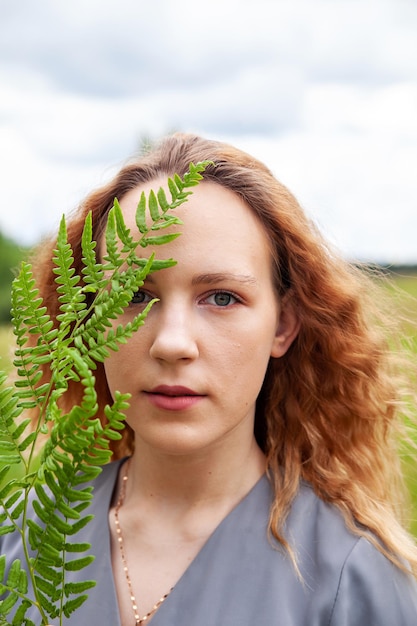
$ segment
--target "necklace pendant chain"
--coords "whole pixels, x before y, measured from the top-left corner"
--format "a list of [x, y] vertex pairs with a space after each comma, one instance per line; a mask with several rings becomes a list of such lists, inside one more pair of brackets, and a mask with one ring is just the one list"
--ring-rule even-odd
[[119, 517], [119, 512], [124, 502], [126, 491], [126, 486], [128, 478], [128, 467], [129, 463], [127, 460], [125, 472], [122, 478], [122, 483], [116, 505], [114, 511], [114, 518], [117, 542], [119, 547], [123, 569], [128, 589], [135, 621], [135, 626], [139, 626], [146, 623], [150, 617], [154, 614], [170, 593], [172, 589], [159, 599], [148, 613], [141, 618], [138, 612], [138, 606], [133, 589], [132, 582], [130, 577], [124, 545], [123, 537]]

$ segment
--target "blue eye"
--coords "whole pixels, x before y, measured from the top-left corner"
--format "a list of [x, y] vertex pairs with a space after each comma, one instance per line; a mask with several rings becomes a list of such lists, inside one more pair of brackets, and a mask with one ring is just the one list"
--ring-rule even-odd
[[207, 300], [210, 304], [214, 304], [219, 307], [226, 307], [237, 302], [237, 298], [229, 292], [225, 291], [220, 291], [210, 295]]

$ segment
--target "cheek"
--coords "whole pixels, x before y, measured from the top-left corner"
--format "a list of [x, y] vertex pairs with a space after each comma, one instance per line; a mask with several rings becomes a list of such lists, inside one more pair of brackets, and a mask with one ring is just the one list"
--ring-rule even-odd
[[117, 373], [118, 369], [115, 363], [115, 356], [113, 355], [107, 359], [104, 364], [104, 368], [108, 386], [113, 398], [115, 390], [119, 390], [119, 386]]
[[240, 341], [236, 341], [231, 344], [223, 344], [222, 358], [217, 359], [217, 365], [215, 369], [223, 382], [224, 386], [228, 386], [229, 392], [236, 388], [237, 395], [248, 396], [257, 395], [262, 385], [271, 355], [272, 339], [270, 334], [253, 334], [247, 333]]
[[105, 360], [104, 367], [108, 386], [112, 395], [113, 395], [116, 390], [124, 393], [130, 390], [129, 385], [132, 369], [129, 356], [129, 351], [125, 349], [128, 346], [122, 346], [118, 352], [113, 352], [108, 359]]

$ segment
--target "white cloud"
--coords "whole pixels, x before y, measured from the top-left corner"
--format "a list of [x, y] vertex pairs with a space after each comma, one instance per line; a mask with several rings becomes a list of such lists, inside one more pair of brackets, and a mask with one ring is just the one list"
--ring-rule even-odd
[[137, 148], [141, 135], [158, 136], [173, 129], [190, 130], [231, 141], [263, 159], [301, 200], [303, 204], [346, 255], [379, 260], [417, 261], [417, 246], [412, 235], [416, 229], [417, 79], [417, 4], [412, 0], [214, 0], [208, 6], [189, 0], [156, 0], [145, 5], [133, 0], [103, 3], [97, 0], [57, 3], [50, 0], [24, 1], [4, 7], [0, 29], [0, 132], [1, 136], [0, 229], [29, 243], [56, 224], [62, 212], [74, 207], [88, 190], [100, 183]]

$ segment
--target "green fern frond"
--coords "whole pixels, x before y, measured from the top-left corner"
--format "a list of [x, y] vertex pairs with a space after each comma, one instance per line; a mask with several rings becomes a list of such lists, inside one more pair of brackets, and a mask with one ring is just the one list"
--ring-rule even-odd
[[80, 312], [86, 309], [85, 295], [82, 289], [79, 288], [80, 276], [76, 275], [73, 265], [74, 261], [72, 249], [67, 239], [67, 232], [65, 219], [64, 216], [61, 220], [57, 240], [57, 245], [53, 259], [55, 266], [52, 271], [56, 274], [55, 281], [57, 285], [58, 298], [61, 312], [56, 318], [62, 323], [59, 329], [60, 340], [65, 338], [67, 329], [73, 322], [78, 320]]
[[102, 259], [108, 263], [104, 267], [105, 271], [113, 271], [121, 266], [124, 261], [120, 254], [117, 236], [116, 221], [115, 210], [113, 208], [109, 211], [105, 233], [106, 252]]
[[[69, 582], [67, 573], [83, 571], [93, 560], [88, 543], [77, 541], [77, 535], [94, 517], [87, 511], [93, 497], [91, 483], [111, 457], [109, 442], [120, 439], [130, 395], [116, 392], [112, 404], [105, 407], [103, 424], [97, 417], [98, 403], [94, 373], [97, 363], [102, 362], [142, 326], [153, 302], [127, 323], [114, 326], [114, 322], [130, 304], [134, 294], [142, 285], [148, 274], [176, 264], [173, 259], [142, 258], [140, 251], [151, 245], [162, 245], [175, 239], [179, 233], [175, 232], [157, 234], [160, 230], [181, 225], [181, 220], [171, 212], [187, 199], [192, 189], [201, 179], [207, 162], [191, 166], [183, 177], [176, 175], [168, 180], [169, 200], [164, 190], [142, 194], [136, 210], [137, 237], [132, 236], [116, 198], [110, 211], [104, 237], [106, 248], [102, 261], [97, 259], [91, 214], [86, 217], [81, 242], [83, 269], [78, 275], [74, 267], [74, 253], [68, 241], [65, 218], [61, 219], [53, 261], [60, 310], [55, 324], [51, 318], [35, 284], [30, 264], [24, 263], [13, 285], [12, 314], [16, 341], [15, 362], [18, 378], [13, 387], [3, 388], [5, 376], [0, 374], [0, 536], [15, 532], [21, 542], [22, 560], [7, 561], [7, 555], [0, 556], [0, 626], [34, 626], [27, 611], [35, 609], [43, 626], [58, 618], [60, 624], [84, 603], [95, 581]], [[73, 380], [81, 385], [83, 393], [80, 403], [64, 413], [59, 402]], [[21, 415], [25, 409], [36, 409], [37, 421], [34, 428], [31, 419]], [[40, 434], [49, 434], [41, 453], [37, 452]], [[43, 381], [43, 369], [49, 366], [51, 377]], [[19, 467], [20, 475], [14, 475], [11, 467]]]
[[121, 208], [117, 199], [115, 199], [114, 202], [113, 209], [115, 220], [116, 231], [118, 238], [123, 245], [121, 253], [128, 252], [135, 246], [135, 242], [130, 234], [130, 229], [127, 228], [125, 224]]
[[82, 255], [83, 269], [82, 267], [83, 280], [86, 286], [84, 291], [89, 292], [96, 292], [105, 287], [106, 281], [103, 269], [102, 264], [97, 262], [96, 255], [96, 248], [97, 242], [92, 239], [93, 234], [92, 227], [92, 215], [90, 211], [86, 218], [81, 241], [82, 247]]

